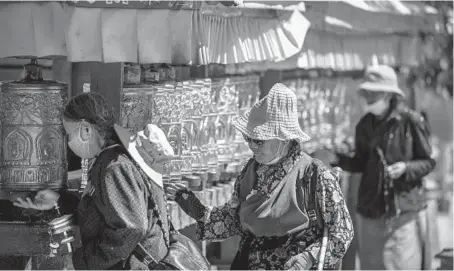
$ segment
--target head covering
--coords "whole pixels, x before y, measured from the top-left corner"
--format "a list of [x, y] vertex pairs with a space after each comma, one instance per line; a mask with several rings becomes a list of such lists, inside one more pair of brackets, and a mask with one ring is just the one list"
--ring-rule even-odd
[[163, 163], [170, 161], [174, 158], [174, 151], [167, 139], [165, 133], [157, 126], [153, 124], [148, 124], [144, 130], [140, 131], [133, 135], [126, 129], [115, 124], [114, 127], [115, 131], [123, 145], [134, 160], [141, 168], [149, 178], [161, 187], [163, 187], [162, 174]]
[[277, 139], [283, 141], [296, 140], [301, 144], [311, 138], [301, 130], [298, 120], [297, 105], [297, 99], [295, 93], [283, 84], [277, 82], [271, 89], [267, 95], [255, 104], [245, 114], [234, 119], [232, 123], [239, 131], [248, 137], [259, 140], [266, 140]]
[[363, 83], [359, 85], [359, 90], [363, 90], [375, 92], [385, 92], [394, 93], [402, 96], [405, 96], [404, 92], [399, 88], [398, 83], [397, 75], [393, 68], [389, 66], [385, 65], [379, 65], [375, 66], [371, 66], [367, 68], [365, 74]]

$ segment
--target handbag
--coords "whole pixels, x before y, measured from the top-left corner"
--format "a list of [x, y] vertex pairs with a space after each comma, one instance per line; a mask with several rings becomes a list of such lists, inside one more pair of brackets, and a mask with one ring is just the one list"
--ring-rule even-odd
[[170, 229], [170, 242], [167, 255], [160, 261], [155, 260], [151, 254], [145, 249], [143, 245], [139, 243], [136, 247], [133, 252], [136, 257], [148, 266], [149, 270], [210, 270], [211, 268], [210, 264], [192, 240], [176, 231], [169, 219]]
[[[210, 270], [211, 266], [207, 259], [191, 239], [181, 234], [176, 230], [171, 222], [170, 217], [167, 211], [167, 220], [169, 224], [169, 230], [168, 251], [166, 256], [162, 260], [158, 261], [153, 257], [141, 243], [136, 246], [132, 254], [136, 256], [141, 261], [146, 264], [149, 270]], [[150, 195], [149, 202], [149, 206], [154, 205], [151, 200], [151, 196], [153, 193], [150, 183], [146, 183]], [[159, 217], [159, 213], [163, 213], [155, 210], [157, 216]], [[160, 228], [164, 231], [162, 223]]]

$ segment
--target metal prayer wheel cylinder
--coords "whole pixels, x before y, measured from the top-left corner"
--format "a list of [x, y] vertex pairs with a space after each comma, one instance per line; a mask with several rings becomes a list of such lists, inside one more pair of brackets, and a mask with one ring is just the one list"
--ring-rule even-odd
[[[67, 141], [61, 118], [67, 99], [67, 84], [41, 80], [33, 81], [24, 81], [5, 82], [1, 85], [0, 102], [0, 135], [1, 139], [0, 162], [0, 189], [6, 191], [37, 191], [45, 188], [60, 189], [66, 185], [67, 175], [67, 160], [66, 151]], [[36, 69], [26, 74], [40, 74]]]

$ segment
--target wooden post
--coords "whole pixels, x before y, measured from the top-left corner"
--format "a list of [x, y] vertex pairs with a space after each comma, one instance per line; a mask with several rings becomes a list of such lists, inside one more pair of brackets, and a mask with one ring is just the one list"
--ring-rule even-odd
[[72, 63], [72, 76], [71, 80], [72, 90], [72, 96], [79, 94], [83, 92], [83, 83], [90, 83], [90, 91], [99, 93], [106, 99], [113, 108], [116, 119], [119, 120], [120, 116], [120, 112], [121, 96], [123, 84], [123, 63], [99, 63], [92, 62], [88, 63]]
[[66, 61], [68, 60], [64, 59], [54, 59], [52, 63], [52, 78], [53, 80], [66, 83], [68, 86], [68, 98], [72, 97], [71, 93], [72, 81], [72, 64]]
[[113, 108], [115, 117], [118, 121], [120, 119], [121, 103], [122, 96], [121, 96], [123, 85], [123, 63], [91, 63], [91, 91], [96, 92], [102, 95], [106, 98]]
[[71, 87], [71, 96], [69, 97], [73, 97], [78, 94], [83, 93], [83, 84], [86, 83], [91, 83], [91, 67], [92, 63], [87, 63], [84, 62], [80, 63], [72, 63]]

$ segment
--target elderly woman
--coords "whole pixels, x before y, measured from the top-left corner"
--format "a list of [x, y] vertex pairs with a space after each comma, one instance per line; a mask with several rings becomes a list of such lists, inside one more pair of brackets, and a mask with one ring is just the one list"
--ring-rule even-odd
[[[359, 189], [357, 211], [358, 212], [360, 263], [362, 270], [417, 270], [423, 268], [423, 263], [430, 270], [430, 253], [423, 253], [423, 245], [425, 237], [425, 220], [420, 218], [426, 205], [422, 178], [434, 168], [435, 162], [431, 157], [431, 148], [429, 140], [429, 132], [425, 120], [418, 114], [400, 105], [404, 94], [398, 86], [397, 75], [390, 66], [379, 65], [368, 68], [365, 75], [365, 80], [359, 87], [359, 94], [362, 99], [366, 113], [356, 126], [356, 133], [355, 140], [356, 148], [354, 157], [338, 154], [335, 164], [348, 171], [362, 173]], [[426, 243], [425, 252], [429, 249]], [[424, 258], [424, 254], [429, 257]]]
[[[140, 242], [157, 261], [161, 260], [168, 252], [169, 237], [164, 190], [151, 181], [148, 174], [141, 170], [131, 157], [118, 137], [114, 129], [114, 116], [112, 110], [101, 95], [94, 93], [85, 93], [72, 98], [66, 106], [63, 117], [63, 124], [69, 140], [68, 145], [75, 154], [84, 159], [92, 159], [88, 175], [89, 182], [81, 198], [73, 197], [62, 192], [58, 193], [52, 190], [39, 191], [33, 201], [29, 198], [25, 199], [19, 198], [13, 205], [25, 208], [32, 208], [42, 210], [50, 210], [54, 208], [54, 204], [58, 203], [63, 213], [76, 213], [81, 235], [82, 247], [74, 251], [72, 259], [75, 269], [96, 269], [100, 270], [113, 269], [148, 269], [147, 265], [141, 262], [133, 251]], [[159, 148], [164, 154], [160, 157], [169, 157], [174, 153], [166, 140], [165, 142], [154, 142], [160, 144]]]
[[[211, 240], [225, 239], [239, 234], [242, 238], [239, 249], [231, 268], [235, 270], [248, 270], [265, 269], [270, 270], [289, 269], [308, 270], [317, 264], [322, 243], [323, 229], [317, 225], [310, 227], [313, 214], [308, 214], [307, 203], [312, 201], [316, 203], [324, 225], [328, 230], [328, 242], [324, 264], [326, 268], [331, 268], [342, 259], [353, 237], [353, 230], [350, 217], [336, 177], [319, 160], [314, 160], [302, 150], [302, 143], [310, 138], [300, 128], [297, 116], [297, 103], [295, 94], [283, 84], [276, 84], [265, 97], [256, 104], [244, 115], [235, 120], [234, 125], [243, 135], [254, 155], [246, 164], [236, 181], [232, 198], [227, 204], [221, 207], [210, 207], [202, 205], [194, 194], [180, 185], [174, 184], [167, 189], [169, 196], [174, 197], [176, 201], [186, 213], [198, 222], [198, 234], [200, 239]], [[312, 178], [316, 178], [315, 199], [308, 199], [309, 193], [304, 189]]]

